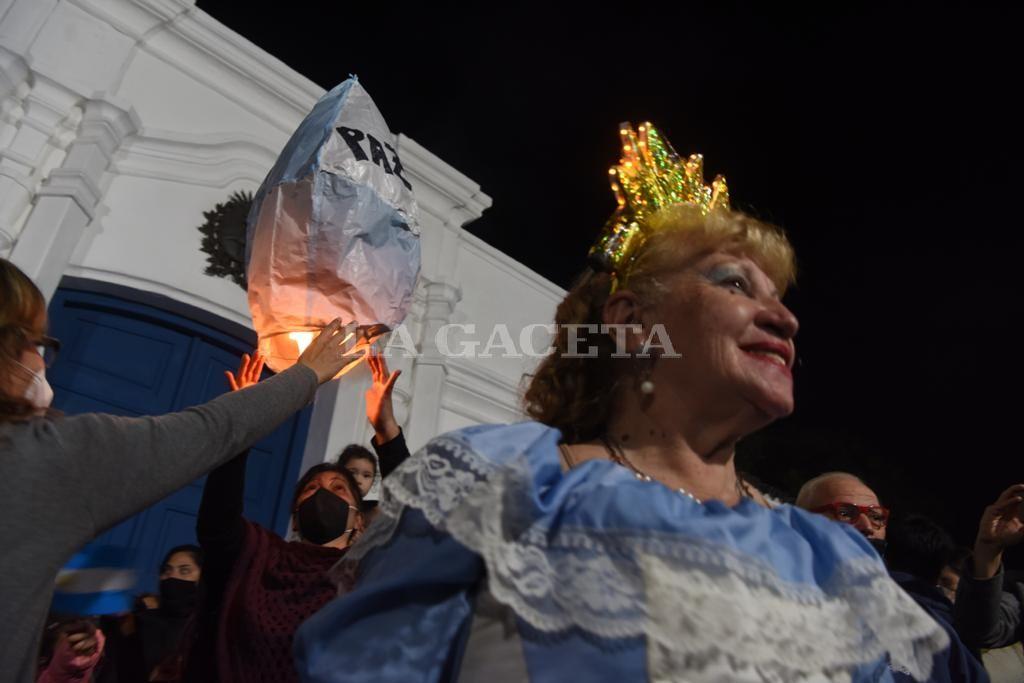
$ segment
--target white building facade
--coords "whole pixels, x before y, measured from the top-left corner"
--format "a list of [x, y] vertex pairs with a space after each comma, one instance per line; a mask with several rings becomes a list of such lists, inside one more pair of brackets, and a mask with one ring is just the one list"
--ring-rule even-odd
[[[160, 295], [229, 324], [252, 328], [244, 291], [231, 280], [206, 275], [207, 255], [200, 251], [202, 215], [236, 191], [255, 191], [294, 129], [324, 90], [196, 8], [193, 0], [0, 0], [0, 253], [26, 271], [50, 298], [66, 283], [98, 283], [128, 299], [140, 293]], [[492, 202], [477, 184], [401, 133], [397, 144], [421, 211], [423, 265], [415, 305], [407, 323], [415, 353], [390, 360], [403, 374], [396, 391], [396, 409], [412, 450], [440, 432], [472, 424], [519, 420], [521, 380], [536, 361], [492, 349], [491, 358], [447, 355], [437, 344], [467, 348], [451, 330], [480, 341], [481, 352], [496, 325], [503, 324], [518, 347], [523, 332], [541, 352], [548, 339], [538, 325], [550, 322], [563, 290], [468, 233], [462, 226], [482, 215]], [[318, 394], [304, 448], [302, 467], [333, 457], [346, 443], [369, 441], [362, 397], [370, 377], [364, 367]]]

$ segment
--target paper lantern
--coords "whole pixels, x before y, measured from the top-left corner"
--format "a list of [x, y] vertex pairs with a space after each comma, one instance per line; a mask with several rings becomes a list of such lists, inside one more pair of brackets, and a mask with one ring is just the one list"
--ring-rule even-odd
[[325, 94], [300, 124], [256, 194], [248, 219], [246, 259], [249, 303], [261, 353], [272, 370], [279, 371], [291, 366], [320, 329], [336, 317], [359, 324], [359, 334], [369, 341], [402, 323], [411, 304], [420, 266], [419, 226], [412, 187], [399, 158], [395, 139], [370, 97], [354, 77]]

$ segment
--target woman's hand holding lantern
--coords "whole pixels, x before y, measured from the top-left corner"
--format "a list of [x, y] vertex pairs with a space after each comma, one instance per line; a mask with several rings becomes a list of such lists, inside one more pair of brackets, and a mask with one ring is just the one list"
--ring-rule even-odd
[[344, 326], [340, 319], [335, 319], [325, 327], [300, 356], [297, 362], [310, 368], [316, 373], [319, 383], [324, 383], [350, 369], [364, 357], [369, 347], [357, 332], [357, 326], [354, 322]]

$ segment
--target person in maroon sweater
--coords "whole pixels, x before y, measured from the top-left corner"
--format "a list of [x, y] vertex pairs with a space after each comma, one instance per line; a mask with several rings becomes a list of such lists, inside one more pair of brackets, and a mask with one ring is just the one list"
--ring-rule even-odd
[[[290, 542], [243, 517], [243, 504], [246, 453], [210, 473], [205, 485], [197, 522], [197, 536], [206, 556], [203, 573], [204, 594], [189, 647], [184, 681], [233, 681], [286, 683], [298, 680], [291, 655], [294, 632], [301, 623], [337, 595], [337, 585], [328, 578], [328, 570], [338, 562], [363, 528], [362, 494], [351, 473], [336, 463], [324, 463], [310, 468], [296, 485], [292, 503], [293, 529], [299, 540]], [[381, 473], [384, 477], [409, 455], [400, 430], [394, 420], [390, 396], [399, 372], [388, 373], [382, 357], [372, 354], [373, 383], [367, 394], [367, 413], [375, 427], [374, 447], [381, 455]], [[237, 374], [226, 373], [233, 390], [257, 383], [263, 366], [261, 358], [245, 355]]]

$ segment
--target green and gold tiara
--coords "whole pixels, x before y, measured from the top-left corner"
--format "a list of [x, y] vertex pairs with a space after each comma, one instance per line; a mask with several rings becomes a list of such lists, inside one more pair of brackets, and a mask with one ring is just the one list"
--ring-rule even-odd
[[612, 273], [618, 282], [624, 279], [639, 248], [649, 235], [648, 219], [658, 211], [680, 204], [692, 205], [704, 214], [719, 208], [729, 209], [729, 197], [725, 178], [717, 176], [710, 187], [704, 184], [702, 155], [694, 154], [684, 161], [654, 126], [645, 122], [635, 131], [630, 123], [622, 123], [619, 130], [623, 151], [620, 163], [609, 170], [611, 187], [619, 205], [605, 225], [598, 240], [588, 253], [588, 260], [595, 269]]

